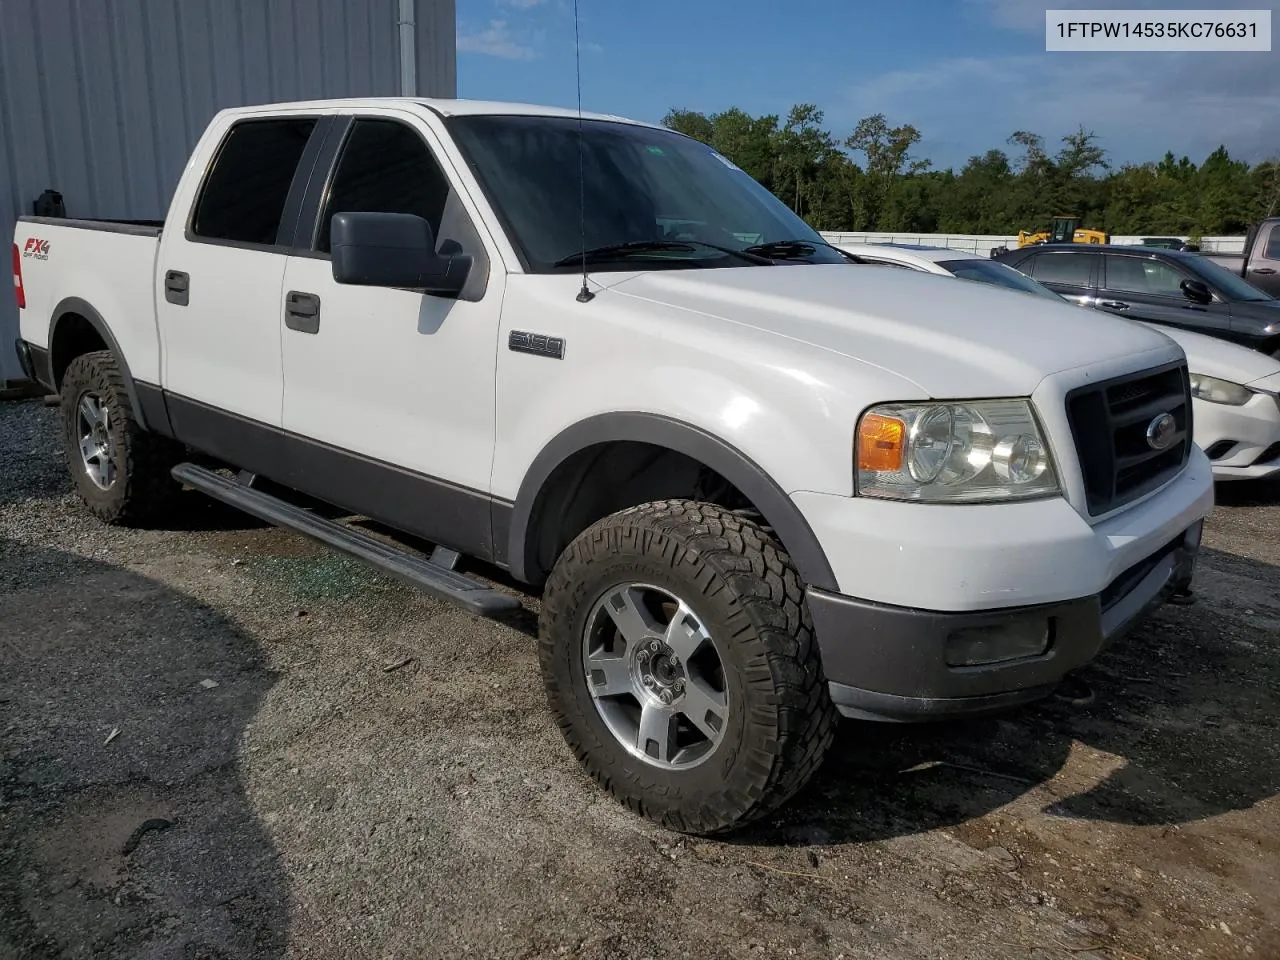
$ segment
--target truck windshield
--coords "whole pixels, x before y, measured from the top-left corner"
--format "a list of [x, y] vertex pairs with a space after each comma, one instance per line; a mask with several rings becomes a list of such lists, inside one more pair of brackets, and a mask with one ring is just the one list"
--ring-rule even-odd
[[1215, 287], [1231, 301], [1257, 301], [1274, 299], [1269, 295], [1214, 261], [1200, 257], [1188, 257], [1180, 261], [1182, 265], [1199, 274], [1206, 282]]
[[1047, 298], [1065, 302], [1064, 298], [1052, 290], [1007, 265], [989, 260], [971, 259], [957, 259], [955, 260], [938, 261], [938, 265], [949, 271], [958, 278], [996, 285]]
[[800, 257], [794, 244], [776, 253], [788, 262], [845, 263], [845, 258], [763, 186], [706, 145], [671, 131], [621, 122], [583, 120], [580, 147], [578, 118], [510, 115], [477, 115], [449, 118], [448, 127], [531, 273], [572, 272], [581, 268], [573, 259], [584, 248], [599, 253], [589, 258], [591, 271], [612, 270], [769, 265], [776, 254], [767, 248], [761, 255], [734, 255], [732, 251], [800, 240]]

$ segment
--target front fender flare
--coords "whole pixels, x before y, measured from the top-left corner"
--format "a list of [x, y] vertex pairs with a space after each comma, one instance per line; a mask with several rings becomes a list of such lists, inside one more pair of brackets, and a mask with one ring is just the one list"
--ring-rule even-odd
[[536, 539], [530, 535], [537, 502], [548, 480], [559, 466], [579, 451], [601, 443], [627, 441], [646, 443], [681, 453], [708, 466], [731, 483], [754, 504], [790, 556], [805, 584], [838, 593], [835, 576], [817, 537], [793, 501], [761, 467], [736, 448], [703, 429], [656, 414], [634, 412], [597, 415], [574, 424], [555, 436], [534, 459], [522, 482], [511, 515], [507, 556], [511, 573], [521, 581], [532, 582], [548, 571], [541, 571], [536, 556]]

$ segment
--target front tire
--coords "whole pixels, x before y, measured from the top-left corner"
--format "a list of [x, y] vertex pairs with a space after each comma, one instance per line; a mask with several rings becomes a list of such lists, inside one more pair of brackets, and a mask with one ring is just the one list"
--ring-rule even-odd
[[89, 352], [75, 358], [66, 370], [60, 390], [64, 440], [68, 465], [76, 490], [87, 507], [98, 519], [111, 524], [144, 525], [158, 520], [169, 514], [180, 488], [168, 471], [181, 459], [181, 447], [168, 439], [146, 432], [136, 420], [118, 363], [108, 350]]
[[797, 793], [819, 768], [833, 740], [837, 717], [827, 689], [799, 576], [781, 546], [756, 523], [710, 503], [675, 500], [644, 504], [604, 518], [578, 536], [563, 552], [548, 580], [540, 620], [539, 658], [552, 710], [565, 739], [588, 773], [628, 808], [664, 826], [687, 833], [712, 834], [735, 829], [769, 814]]

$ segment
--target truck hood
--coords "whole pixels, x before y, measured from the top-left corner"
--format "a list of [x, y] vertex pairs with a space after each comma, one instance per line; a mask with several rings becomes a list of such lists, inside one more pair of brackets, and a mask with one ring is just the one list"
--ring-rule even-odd
[[914, 383], [931, 398], [1029, 396], [1042, 379], [1054, 373], [1150, 351], [1169, 353], [1169, 339], [1143, 326], [1034, 295], [983, 284], [886, 267], [826, 264], [646, 272], [628, 278], [611, 287], [616, 293], [760, 330], [871, 364]]
[[1260, 381], [1272, 382], [1280, 377], [1280, 361], [1258, 351], [1210, 336], [1167, 326], [1149, 325], [1154, 329], [1178, 343], [1186, 355], [1190, 374], [1201, 374], [1241, 384], [1256, 384]]

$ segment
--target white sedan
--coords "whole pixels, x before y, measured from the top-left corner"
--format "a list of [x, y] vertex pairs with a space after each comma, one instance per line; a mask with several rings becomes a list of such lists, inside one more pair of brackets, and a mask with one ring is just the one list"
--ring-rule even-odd
[[[1280, 361], [1256, 351], [1201, 334], [1161, 325], [1144, 324], [1170, 337], [1181, 346], [1188, 359], [1193, 400], [1193, 438], [1211, 460], [1216, 480], [1264, 478], [1280, 471]], [[836, 246], [859, 263], [910, 269], [1002, 286], [1028, 294], [1063, 300], [1057, 293], [1012, 268], [976, 254], [942, 248], [909, 245], [845, 243]], [[1117, 317], [1117, 322], [1139, 322]]]

